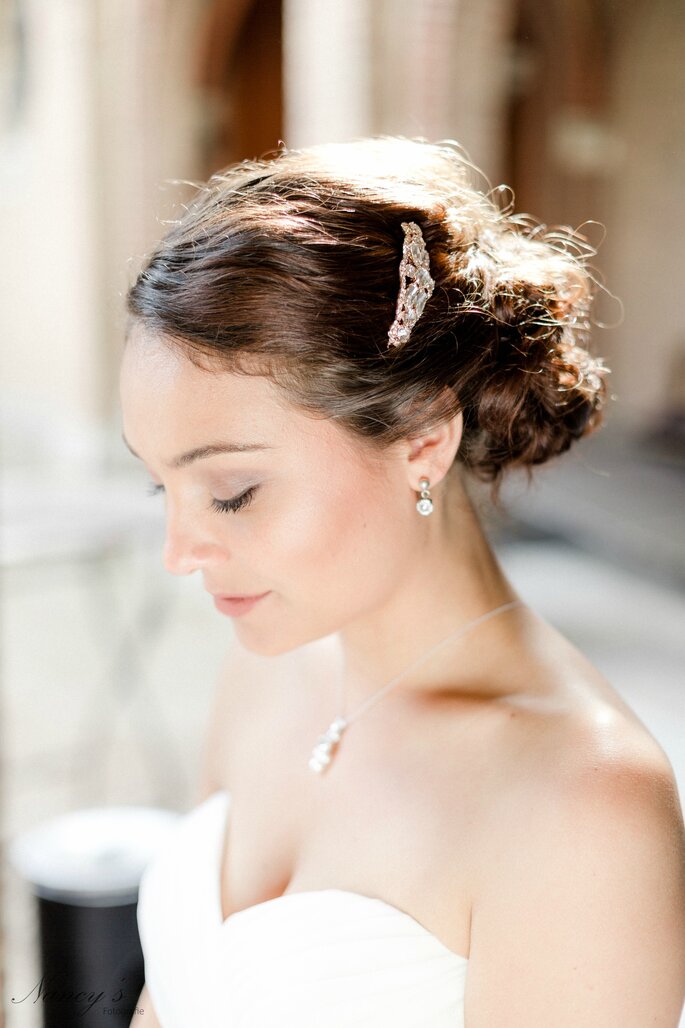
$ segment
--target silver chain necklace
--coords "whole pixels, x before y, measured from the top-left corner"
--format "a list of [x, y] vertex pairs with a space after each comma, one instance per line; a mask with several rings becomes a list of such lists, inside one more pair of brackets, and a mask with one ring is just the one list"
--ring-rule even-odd
[[[343, 733], [353, 720], [357, 719], [370, 705], [378, 700], [412, 671], [448, 642], [491, 617], [514, 607], [523, 605], [522, 600], [514, 600], [489, 611], [464, 625], [439, 642], [406, 669], [363, 702], [352, 714], [347, 717], [340, 715], [333, 720], [324, 734], [320, 736], [313, 750], [308, 763], [310, 770], [320, 774], [331, 762]], [[342, 681], [339, 685], [338, 709], [342, 708]]]

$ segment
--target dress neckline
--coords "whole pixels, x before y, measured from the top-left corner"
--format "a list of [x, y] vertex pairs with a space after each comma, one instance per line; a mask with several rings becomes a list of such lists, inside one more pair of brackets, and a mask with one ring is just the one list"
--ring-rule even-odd
[[336, 888], [287, 892], [278, 897], [268, 899], [233, 912], [224, 919], [222, 897], [222, 860], [227, 839], [228, 816], [232, 797], [227, 789], [218, 789], [209, 798], [215, 801], [220, 797], [222, 802], [219, 807], [217, 852], [214, 879], [214, 908], [216, 924], [219, 930], [228, 931], [241, 919], [260, 914], [279, 905], [300, 901], [310, 901], [314, 896], [326, 903], [352, 899], [357, 902], [374, 905], [391, 913], [395, 916], [411, 923], [415, 930], [430, 938], [436, 946], [460, 964], [468, 963], [469, 958], [453, 951], [442, 942], [413, 916], [387, 901], [377, 897], [371, 897], [355, 891]]

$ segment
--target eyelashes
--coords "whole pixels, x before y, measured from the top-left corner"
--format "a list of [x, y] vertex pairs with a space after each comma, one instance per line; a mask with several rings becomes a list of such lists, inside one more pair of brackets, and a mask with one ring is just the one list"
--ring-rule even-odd
[[[211, 509], [224, 513], [231, 512], [236, 512], [248, 506], [252, 501], [257, 487], [254, 486], [249, 488], [241, 494], [228, 500], [219, 500], [215, 498], [212, 500]], [[148, 495], [155, 495], [164, 491], [163, 485], [151, 482], [148, 487]]]
[[256, 491], [256, 487], [250, 487], [245, 492], [234, 498], [229, 500], [221, 500], [213, 499], [211, 505], [212, 509], [222, 512], [236, 512], [250, 504]]

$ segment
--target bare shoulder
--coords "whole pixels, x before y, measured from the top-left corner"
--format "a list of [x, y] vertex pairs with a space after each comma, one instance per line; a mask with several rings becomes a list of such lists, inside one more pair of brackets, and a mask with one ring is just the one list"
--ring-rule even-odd
[[664, 872], [680, 874], [682, 883], [684, 849], [682, 804], [673, 768], [664, 750], [648, 730], [612, 707], [601, 704], [571, 718], [555, 734], [556, 751], [553, 759], [538, 771], [547, 770], [549, 786], [548, 798], [553, 808], [542, 808], [530, 826], [540, 830], [532, 836], [542, 845], [549, 837], [550, 814], [562, 830], [573, 831], [579, 845], [596, 846], [596, 859], [618, 858], [622, 848], [628, 846], [652, 855]]
[[657, 740], [635, 716], [597, 696], [559, 717], [551, 718], [537, 727], [539, 731], [547, 734], [546, 745], [541, 745], [533, 757], [529, 768], [538, 776], [543, 773], [555, 801], [569, 810], [580, 804], [591, 817], [593, 810], [604, 815], [607, 803], [616, 811], [624, 809], [626, 813], [642, 804], [655, 806], [653, 811], [680, 810], [678, 791], [673, 769], [667, 755]]
[[548, 830], [552, 824], [560, 826], [566, 821], [601, 836], [611, 833], [613, 826], [626, 832], [631, 824], [661, 824], [665, 832], [682, 832], [682, 807], [674, 772], [667, 755], [657, 740], [627, 708], [616, 706], [600, 693], [589, 689], [582, 701], [569, 706], [550, 704], [549, 711], [521, 716], [511, 734], [513, 745], [503, 747], [502, 776], [513, 783], [511, 792], [502, 794], [503, 804], [513, 800], [519, 811], [526, 810], [525, 816], [521, 816], [521, 831], [529, 841], [537, 836], [541, 841], [555, 838]]
[[615, 707], [600, 702], [525, 730], [534, 744], [518, 762], [518, 782], [501, 802], [496, 854], [490, 860], [473, 907], [467, 1021], [476, 1028], [501, 1022], [513, 1027], [534, 1024], [601, 1026], [611, 1023], [631, 1026], [676, 1025], [685, 992], [685, 832], [680, 799], [673, 769], [665, 753], [650, 733]]

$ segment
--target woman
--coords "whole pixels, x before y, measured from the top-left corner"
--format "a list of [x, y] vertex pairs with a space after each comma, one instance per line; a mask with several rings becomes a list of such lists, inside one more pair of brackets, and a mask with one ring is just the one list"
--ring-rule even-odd
[[579, 239], [510, 215], [470, 183], [468, 164], [453, 145], [381, 139], [281, 153], [274, 161], [247, 162], [211, 177], [149, 259], [128, 295], [129, 324], [121, 380], [125, 440], [166, 495], [165, 566], [174, 575], [199, 571], [218, 611], [234, 619], [229, 660], [217, 694], [206, 795], [142, 879], [139, 911], [147, 981], [135, 1024], [281, 1026], [350, 1025], [492, 1028], [676, 1026], [685, 982], [683, 823], [672, 769], [660, 745], [584, 655], [519, 598], [497, 562], [467, 491], [470, 477], [491, 481], [495, 503], [503, 471], [542, 464], [600, 425], [607, 368], [586, 350], [592, 285]]

